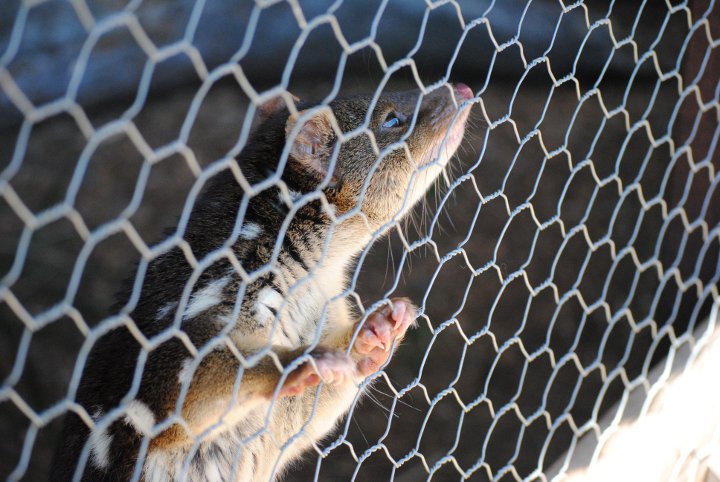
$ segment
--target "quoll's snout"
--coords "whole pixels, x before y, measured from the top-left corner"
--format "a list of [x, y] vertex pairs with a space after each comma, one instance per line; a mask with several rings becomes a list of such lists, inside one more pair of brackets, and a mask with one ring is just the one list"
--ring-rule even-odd
[[463, 100], [469, 100], [474, 97], [474, 93], [470, 87], [463, 83], [457, 83], [453, 86], [455, 91], [459, 96]]

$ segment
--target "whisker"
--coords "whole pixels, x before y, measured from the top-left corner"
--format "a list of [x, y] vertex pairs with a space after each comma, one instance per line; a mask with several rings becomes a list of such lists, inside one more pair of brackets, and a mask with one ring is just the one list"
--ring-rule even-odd
[[367, 445], [370, 446], [370, 444], [361, 427], [355, 417], [352, 417], [353, 421], [358, 429], [362, 437]]
[[372, 389], [381, 394], [388, 397], [389, 398], [394, 398], [399, 403], [407, 407], [417, 411], [421, 413], [422, 410], [398, 398], [383, 391], [375, 387], [371, 387]]
[[[400, 416], [396, 413], [391, 413], [391, 410], [383, 405], [370, 391], [367, 391], [366, 394], [368, 398], [387, 414], [390, 415], [395, 418], [399, 417]], [[373, 388], [370, 384], [370, 388], [372, 389]]]

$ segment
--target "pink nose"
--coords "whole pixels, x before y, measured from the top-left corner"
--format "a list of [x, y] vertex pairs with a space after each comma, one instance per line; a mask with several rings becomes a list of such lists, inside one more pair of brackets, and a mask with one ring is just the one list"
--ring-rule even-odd
[[454, 86], [456, 91], [460, 96], [461, 97], [466, 100], [472, 99], [474, 97], [474, 93], [470, 87], [463, 83], [456, 83]]

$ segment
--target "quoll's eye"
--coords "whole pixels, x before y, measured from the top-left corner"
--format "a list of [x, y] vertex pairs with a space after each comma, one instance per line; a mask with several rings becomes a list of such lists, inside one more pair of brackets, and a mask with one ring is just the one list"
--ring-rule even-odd
[[401, 114], [395, 111], [388, 113], [383, 124], [382, 123], [382, 128], [387, 129], [393, 128], [401, 126], [405, 123], [405, 117]]

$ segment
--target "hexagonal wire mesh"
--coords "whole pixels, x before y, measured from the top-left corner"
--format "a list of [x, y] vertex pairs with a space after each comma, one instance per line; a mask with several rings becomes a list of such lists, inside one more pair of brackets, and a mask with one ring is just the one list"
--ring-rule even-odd
[[[387, 366], [330, 436], [317, 442], [303, 466], [287, 473], [287, 480], [546, 479], [545, 470], [584, 434], [601, 432], [600, 416], [631, 390], [650, 390], [649, 371], [672, 350], [698, 345], [694, 331], [718, 300], [718, 91], [718, 9], [714, 2], [603, 2], [532, 0], [511, 5], [494, 2], [262, 2], [237, 6], [231, 1], [14, 1], [0, 6], [0, 157], [1, 352], [2, 475], [12, 480], [46, 479], [63, 414], [76, 411], [90, 427], [98, 421], [74, 400], [93, 341], [112, 327], [124, 322], [146, 354], [161, 342], [134, 329], [131, 314], [148, 264], [173, 246], [182, 246], [187, 217], [207, 179], [231, 165], [248, 141], [257, 105], [285, 91], [327, 104], [339, 94], [417, 88], [426, 93], [461, 79], [476, 92], [463, 146], [411, 223], [393, 221], [387, 244], [363, 251], [344, 293], [367, 315], [392, 296], [406, 295], [419, 306], [418, 324]], [[109, 313], [112, 297], [136, 260], [141, 263], [128, 301]], [[258, 184], [243, 184], [248, 196], [282, 184], [277, 174]], [[198, 276], [209, 263], [185, 250], [187, 260]], [[303, 204], [313, 193], [289, 202]]]

